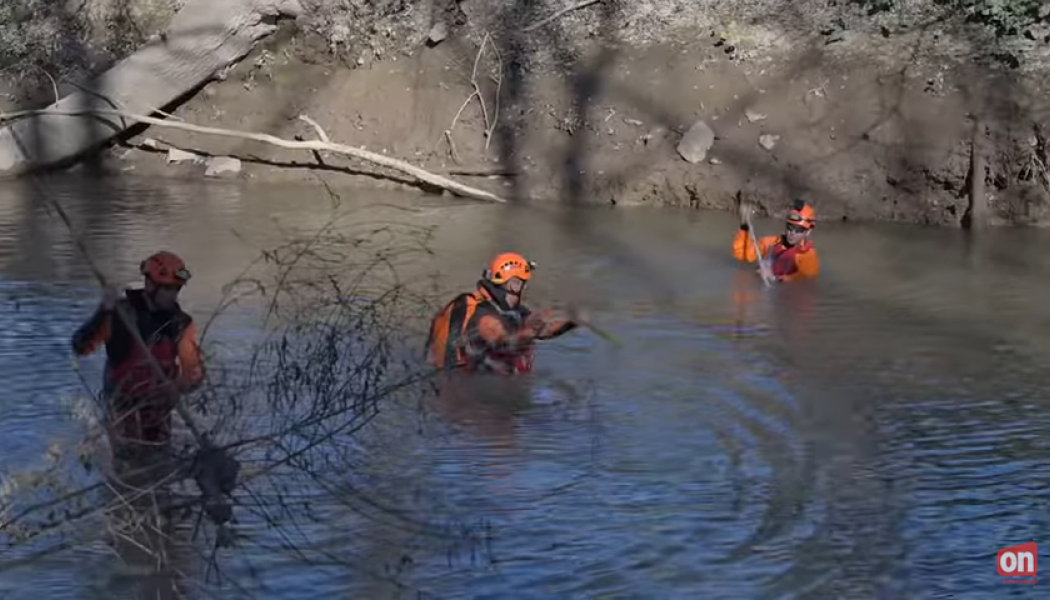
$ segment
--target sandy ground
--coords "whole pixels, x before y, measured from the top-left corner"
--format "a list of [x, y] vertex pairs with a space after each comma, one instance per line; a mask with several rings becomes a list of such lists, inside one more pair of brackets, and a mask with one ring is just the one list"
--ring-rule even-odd
[[[322, 125], [332, 140], [381, 152], [501, 195], [541, 201], [674, 205], [727, 209], [740, 189], [770, 214], [782, 214], [790, 197], [809, 197], [823, 219], [885, 220], [957, 226], [966, 208], [973, 124], [967, 115], [978, 111], [985, 120], [989, 167], [986, 179], [993, 223], [1050, 224], [1050, 178], [1045, 173], [1046, 147], [1035, 126], [1039, 110], [1022, 99], [1034, 96], [1023, 81], [958, 67], [918, 68], [860, 61], [808, 47], [772, 58], [743, 57], [709, 32], [692, 32], [643, 49], [616, 49], [595, 44], [573, 69], [526, 70], [516, 81], [508, 73], [508, 56], [485, 49], [474, 76], [486, 108], [471, 94], [477, 43], [453, 36], [434, 47], [421, 47], [350, 64], [332, 60], [305, 36], [279, 36], [232, 71], [225, 81], [213, 83], [174, 112], [190, 123], [310, 139], [317, 135], [296, 116], [305, 113]], [[112, 168], [130, 175], [203, 177], [204, 165], [167, 163], [169, 146], [208, 155], [229, 155], [244, 161], [239, 177], [259, 181], [324, 180], [333, 185], [400, 185], [406, 177], [335, 155], [286, 151], [260, 143], [153, 128], [111, 150]], [[704, 161], [691, 165], [675, 149], [683, 134], [702, 118], [717, 136]], [[146, 137], [158, 142], [157, 150], [141, 147]]]

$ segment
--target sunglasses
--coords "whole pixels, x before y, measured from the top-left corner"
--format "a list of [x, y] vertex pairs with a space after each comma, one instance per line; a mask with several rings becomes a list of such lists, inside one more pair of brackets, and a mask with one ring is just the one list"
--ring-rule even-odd
[[807, 233], [808, 229], [800, 225], [792, 223], [788, 223], [786, 227], [786, 231], [793, 233], [802, 234]]

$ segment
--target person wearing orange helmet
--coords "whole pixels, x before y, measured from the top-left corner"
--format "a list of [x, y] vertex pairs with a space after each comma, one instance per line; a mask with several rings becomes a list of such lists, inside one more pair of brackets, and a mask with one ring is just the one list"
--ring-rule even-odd
[[[111, 445], [118, 456], [137, 456], [139, 451], [165, 448], [170, 441], [172, 412], [178, 394], [193, 391], [203, 380], [203, 363], [193, 319], [180, 308], [177, 299], [180, 291], [191, 277], [182, 258], [171, 252], [161, 250], [140, 263], [140, 272], [144, 278], [144, 288], [125, 290], [122, 294], [114, 288], [107, 288], [96, 311], [72, 336], [73, 351], [78, 356], [88, 356], [104, 344], [107, 356], [103, 389], [108, 402]], [[135, 327], [165, 378], [160, 379], [129, 327]]]
[[534, 341], [553, 339], [578, 327], [573, 319], [550, 319], [551, 310], [540, 313], [532, 312], [522, 304], [522, 297], [536, 267], [535, 263], [516, 253], [504, 253], [495, 257], [478, 282], [475, 292], [461, 294], [448, 303], [432, 320], [427, 345], [428, 359], [435, 368], [452, 370], [456, 369], [507, 375], [532, 371]]
[[[785, 232], [781, 235], [762, 236], [757, 242], [762, 258], [767, 261], [774, 281], [785, 282], [816, 278], [821, 270], [817, 251], [810, 238], [816, 223], [816, 216], [813, 207], [801, 199], [795, 199], [786, 218]], [[737, 196], [740, 225], [733, 240], [733, 254], [737, 260], [750, 263], [757, 259], [753, 234], [750, 230], [750, 215], [753, 208]]]

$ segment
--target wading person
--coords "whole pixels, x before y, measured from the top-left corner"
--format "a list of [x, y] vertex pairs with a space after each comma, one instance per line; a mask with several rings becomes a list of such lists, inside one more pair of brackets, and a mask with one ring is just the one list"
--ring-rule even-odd
[[432, 320], [427, 346], [428, 359], [433, 366], [440, 369], [508, 375], [532, 371], [534, 341], [554, 339], [576, 328], [578, 324], [572, 319], [550, 319], [551, 310], [536, 314], [522, 304], [523, 294], [535, 268], [535, 264], [516, 253], [504, 253], [495, 257], [478, 282], [475, 292], [461, 294], [448, 303]]
[[[820, 270], [818, 254], [810, 238], [816, 223], [815, 210], [802, 200], [795, 200], [787, 216], [784, 234], [761, 237], [757, 242], [762, 258], [766, 260], [774, 280], [780, 282], [787, 282], [816, 278]], [[739, 261], [751, 263], [757, 260], [749, 219], [752, 209], [750, 205], [738, 198], [738, 212], [740, 223], [733, 240], [733, 255]]]
[[[144, 278], [144, 288], [126, 290], [122, 295], [115, 289], [107, 289], [97, 310], [72, 336], [72, 347], [77, 356], [89, 355], [104, 345], [106, 356], [103, 391], [107, 404], [107, 427], [114, 456], [121, 461], [136, 461], [168, 449], [171, 436], [172, 415], [178, 396], [198, 388], [203, 378], [203, 365], [193, 320], [178, 305], [178, 294], [190, 278], [190, 274], [181, 258], [171, 252], [160, 251], [140, 263], [140, 271]], [[152, 366], [128, 325], [136, 328], [156, 364]], [[164, 378], [158, 377], [156, 366], [160, 368]]]

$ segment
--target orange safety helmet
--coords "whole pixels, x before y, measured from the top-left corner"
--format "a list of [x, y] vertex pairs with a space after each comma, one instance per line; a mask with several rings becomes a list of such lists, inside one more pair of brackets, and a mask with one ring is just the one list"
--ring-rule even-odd
[[794, 201], [792, 208], [787, 217], [787, 222], [804, 228], [810, 230], [814, 228], [816, 223], [816, 218], [814, 209], [803, 200], [799, 199]]
[[191, 275], [182, 259], [177, 255], [168, 251], [159, 251], [140, 263], [140, 273], [155, 283], [161, 285], [169, 285], [182, 286], [190, 279]]
[[503, 285], [515, 277], [527, 282], [531, 277], [531, 272], [536, 266], [535, 262], [525, 259], [522, 255], [515, 253], [504, 253], [495, 257], [490, 264], [489, 268], [485, 270], [483, 276], [494, 284]]

